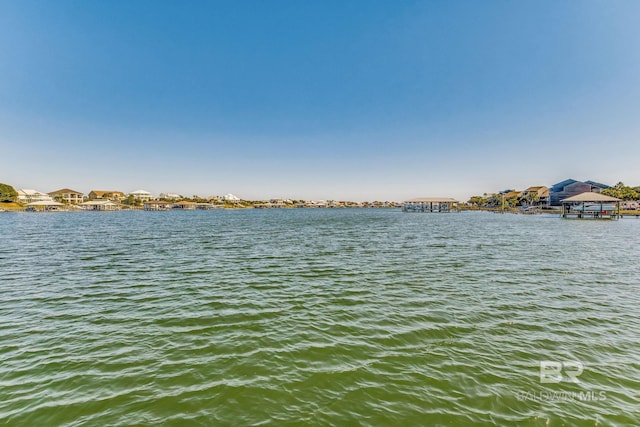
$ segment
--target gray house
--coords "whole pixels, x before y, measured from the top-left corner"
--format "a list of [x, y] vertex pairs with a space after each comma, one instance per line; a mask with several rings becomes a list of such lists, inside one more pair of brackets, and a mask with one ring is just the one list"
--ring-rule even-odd
[[549, 198], [551, 206], [562, 206], [561, 200], [586, 192], [591, 192], [600, 193], [601, 190], [611, 188], [608, 185], [589, 180], [583, 182], [572, 179], [568, 179], [553, 185], [549, 190]]

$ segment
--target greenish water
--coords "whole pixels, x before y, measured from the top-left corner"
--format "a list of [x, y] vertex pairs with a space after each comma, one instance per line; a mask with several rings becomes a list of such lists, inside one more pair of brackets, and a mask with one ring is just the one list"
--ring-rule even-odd
[[[14, 426], [239, 425], [638, 425], [640, 421], [639, 220], [627, 219], [616, 222], [568, 221], [555, 218], [477, 213], [445, 214], [406, 214], [391, 210], [249, 210], [233, 211], [0, 214], [0, 424]], [[563, 382], [540, 382], [540, 362], [566, 363]], [[576, 363], [583, 367], [576, 384], [566, 380]]]

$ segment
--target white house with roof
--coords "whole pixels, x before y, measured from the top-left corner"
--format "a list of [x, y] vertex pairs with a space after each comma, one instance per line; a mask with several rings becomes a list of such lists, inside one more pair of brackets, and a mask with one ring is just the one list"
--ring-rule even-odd
[[221, 197], [223, 201], [235, 202], [239, 202], [241, 199], [238, 197], [232, 194], [227, 194]]
[[18, 202], [24, 203], [45, 202], [52, 202], [54, 201], [51, 196], [45, 193], [36, 190], [30, 189], [21, 189], [17, 191], [18, 196], [17, 198]]
[[182, 196], [178, 194], [174, 193], [160, 193], [159, 197], [160, 199], [173, 200], [177, 200], [182, 199]]
[[144, 190], [137, 190], [130, 193], [128, 194], [132, 196], [137, 200], [141, 200], [139, 201], [145, 202], [153, 199], [153, 195], [149, 192]]

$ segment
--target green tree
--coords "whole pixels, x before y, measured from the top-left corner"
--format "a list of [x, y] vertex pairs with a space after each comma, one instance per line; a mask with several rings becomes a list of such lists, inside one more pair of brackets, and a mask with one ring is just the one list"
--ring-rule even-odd
[[527, 206], [532, 206], [536, 204], [539, 200], [540, 198], [538, 193], [534, 191], [529, 191], [523, 198], [526, 203]]
[[474, 206], [479, 207], [486, 206], [488, 202], [488, 198], [487, 197], [479, 196], [473, 196], [469, 199], [468, 203]]
[[501, 208], [502, 206], [503, 208], [504, 200], [504, 195], [502, 194], [492, 194], [488, 196], [487, 202], [488, 206]]
[[518, 204], [519, 200], [518, 196], [513, 196], [505, 199], [506, 206], [511, 207], [516, 207]]
[[640, 198], [640, 194], [635, 189], [625, 185], [623, 182], [619, 182], [613, 187], [608, 189], [602, 190], [602, 194], [618, 198], [624, 200], [636, 200]]
[[17, 199], [18, 195], [16, 191], [11, 185], [0, 183], [0, 202], [15, 202]]
[[130, 193], [126, 198], [122, 200], [122, 204], [129, 206], [139, 206], [140, 203], [138, 202], [141, 202], [132, 195]]

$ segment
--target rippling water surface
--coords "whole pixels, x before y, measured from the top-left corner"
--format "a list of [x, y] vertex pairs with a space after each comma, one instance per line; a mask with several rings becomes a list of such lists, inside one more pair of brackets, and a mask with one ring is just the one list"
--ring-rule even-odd
[[[160, 425], [640, 425], [640, 265], [640, 220], [627, 219], [616, 222], [570, 221], [554, 218], [476, 213], [446, 214], [406, 214], [393, 210], [246, 210], [233, 211], [0, 214], [0, 424], [13, 426]], [[540, 382], [540, 361], [549, 361], [553, 370], [565, 361], [563, 382]], [[572, 369], [580, 383], [567, 381]]]

